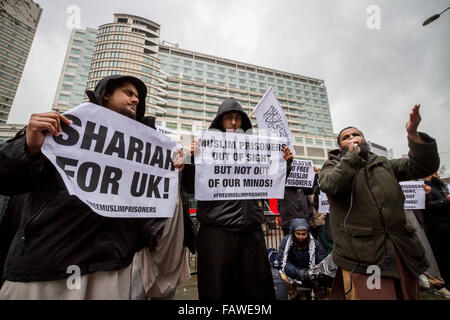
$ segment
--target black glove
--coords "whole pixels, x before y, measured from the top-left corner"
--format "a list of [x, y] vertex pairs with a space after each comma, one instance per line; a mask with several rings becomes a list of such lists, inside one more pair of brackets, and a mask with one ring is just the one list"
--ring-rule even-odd
[[297, 279], [303, 282], [303, 281], [307, 281], [309, 280], [309, 276], [308, 269], [300, 269], [297, 273]]

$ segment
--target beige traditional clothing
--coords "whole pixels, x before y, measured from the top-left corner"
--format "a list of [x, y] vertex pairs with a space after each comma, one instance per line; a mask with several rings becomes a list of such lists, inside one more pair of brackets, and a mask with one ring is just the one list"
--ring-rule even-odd
[[151, 251], [146, 247], [135, 255], [133, 262], [133, 278], [132, 299], [161, 298], [173, 296], [178, 285], [185, 282], [190, 279], [190, 272], [187, 257], [187, 253], [184, 244], [184, 231], [183, 208], [180, 197], [178, 195], [174, 215], [172, 218], [168, 218], [161, 235], [157, 242], [155, 250]]

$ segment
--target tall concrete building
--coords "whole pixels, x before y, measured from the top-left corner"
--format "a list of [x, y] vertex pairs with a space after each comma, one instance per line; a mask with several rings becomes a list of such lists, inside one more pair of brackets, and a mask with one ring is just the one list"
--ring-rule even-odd
[[[182, 49], [178, 45], [170, 46], [160, 42], [160, 25], [144, 18], [126, 14], [114, 14], [114, 23], [104, 24], [99, 27], [86, 87], [92, 90], [98, 81], [105, 76], [119, 74], [134, 75], [144, 81], [148, 87], [147, 106], [147, 114], [157, 115], [157, 123], [168, 128], [189, 132], [207, 128], [213, 119], [221, 102], [226, 98], [232, 96], [239, 100], [248, 113], [252, 111], [269, 86], [272, 87], [287, 116], [290, 128], [295, 140], [294, 145], [297, 159], [312, 159], [316, 165], [321, 166], [327, 156], [327, 151], [336, 147], [330, 113], [327, 91], [323, 80], [191, 51]], [[255, 126], [257, 121], [253, 116], [252, 121]]]
[[42, 11], [39, 5], [30, 0], [12, 1], [14, 0], [4, 0], [0, 2], [0, 123], [6, 123], [12, 106], [13, 102], [22, 74], [32, 44]]
[[78, 29], [73, 29], [71, 35], [63, 66], [54, 100], [52, 109], [61, 112], [66, 111], [82, 103], [84, 99], [87, 82], [97, 35], [98, 31], [95, 29], [87, 28], [86, 30]]
[[127, 14], [114, 14], [115, 18], [113, 23], [103, 25], [99, 26], [97, 39], [93, 56], [87, 85], [88, 89], [93, 90], [97, 82], [102, 78], [106, 76], [120, 74], [134, 75], [144, 81], [148, 88], [147, 105], [147, 112], [151, 113], [155, 113], [157, 109], [163, 109], [155, 104], [159, 100], [164, 101], [159, 97], [160, 91], [165, 92], [161, 88], [161, 83], [166, 84], [161, 78], [159, 74], [159, 60], [158, 56], [160, 37], [160, 25], [147, 19]]

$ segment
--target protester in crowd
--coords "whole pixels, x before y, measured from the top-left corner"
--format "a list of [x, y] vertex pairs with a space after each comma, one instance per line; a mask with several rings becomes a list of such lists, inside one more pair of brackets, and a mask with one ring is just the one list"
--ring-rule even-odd
[[[70, 125], [71, 121], [63, 115], [53, 112], [32, 115], [27, 126], [13, 138], [1, 146], [0, 155], [0, 193], [10, 195], [26, 193], [21, 212], [14, 212], [21, 216], [20, 226], [14, 238], [5, 263], [3, 276], [5, 281], [0, 292], [0, 299], [129, 299], [130, 295], [131, 264], [135, 253], [145, 246], [155, 247], [157, 236], [164, 226], [165, 219], [137, 219], [104, 217], [95, 213], [85, 204], [74, 196], [70, 196], [61, 177], [51, 162], [45, 158], [41, 152], [41, 148], [47, 135], [58, 136], [63, 125]], [[144, 117], [147, 88], [141, 80], [131, 76], [109, 76], [100, 80], [94, 91], [86, 91], [90, 101], [154, 128], [155, 124], [155, 117]], [[72, 290], [67, 287], [71, 276], [77, 276], [78, 269], [81, 276], [73, 282], [80, 287]], [[182, 169], [183, 162], [181, 158], [174, 160], [176, 168]]]
[[[281, 277], [288, 287], [291, 298], [297, 294], [296, 287], [302, 286], [310, 286], [308, 275], [308, 270], [325, 259], [327, 253], [319, 242], [315, 240], [311, 233], [311, 228], [308, 222], [303, 218], [294, 218], [291, 223], [288, 234], [281, 241], [278, 252], [278, 265]], [[276, 290], [276, 292], [286, 292], [286, 290]], [[276, 298], [283, 298], [279, 296]]]
[[[404, 196], [398, 182], [420, 178], [435, 172], [439, 166], [439, 158], [435, 140], [424, 133], [416, 132], [421, 120], [419, 111], [420, 105], [414, 105], [406, 127], [410, 151], [407, 158], [389, 160], [371, 153], [361, 131], [353, 127], [344, 128], [337, 137], [339, 149], [329, 152], [329, 159], [324, 164], [319, 176], [320, 188], [326, 193], [330, 203], [331, 224], [334, 242], [333, 260], [339, 268], [333, 286], [333, 299], [419, 299], [418, 278], [428, 267], [423, 246], [419, 242], [413, 228], [407, 225], [404, 210]], [[368, 278], [374, 272], [367, 268], [372, 265], [379, 266], [381, 274], [380, 287], [370, 290], [367, 285]]]
[[[200, 222], [197, 245], [198, 262], [197, 269], [199, 299], [204, 300], [237, 299], [274, 299], [274, 291], [269, 262], [266, 251], [264, 236], [261, 226], [264, 220], [263, 200], [222, 200], [218, 201], [197, 201], [197, 218]], [[243, 131], [247, 133], [252, 127], [250, 120], [237, 100], [233, 98], [227, 98], [220, 106], [216, 116], [209, 128], [224, 131]], [[183, 180], [187, 185], [187, 190], [194, 194], [194, 166], [186, 165], [183, 175]], [[284, 159], [288, 160], [293, 158], [289, 148], [284, 147]], [[196, 148], [196, 143], [193, 143], [191, 151], [193, 155]]]
[[437, 292], [450, 299], [450, 280], [449, 276], [450, 268], [450, 260], [448, 256], [448, 245], [450, 242], [450, 198], [449, 191], [445, 183], [440, 180], [439, 174], [436, 172], [424, 179], [426, 195], [426, 208], [423, 215], [425, 228], [424, 229], [435, 257], [439, 270], [444, 281], [444, 286]]

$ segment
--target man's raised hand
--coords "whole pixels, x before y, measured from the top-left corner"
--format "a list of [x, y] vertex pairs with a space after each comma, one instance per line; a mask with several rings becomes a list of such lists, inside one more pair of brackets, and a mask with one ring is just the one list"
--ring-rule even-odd
[[420, 136], [417, 131], [417, 129], [421, 121], [421, 117], [419, 112], [420, 106], [420, 104], [418, 104], [413, 107], [412, 111], [409, 116], [409, 120], [407, 124], [406, 123], [406, 128], [408, 135], [409, 138], [413, 141], [417, 143], [423, 143], [423, 142]]

